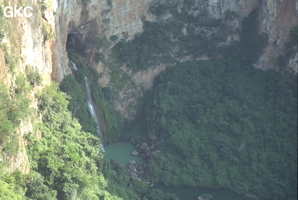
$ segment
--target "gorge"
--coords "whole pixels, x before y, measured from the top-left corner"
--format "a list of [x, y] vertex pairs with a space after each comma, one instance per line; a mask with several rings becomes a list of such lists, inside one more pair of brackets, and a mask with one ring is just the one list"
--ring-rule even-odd
[[[268, 200], [296, 200], [297, 192], [297, 75], [298, 2], [294, 0], [224, 0], [84, 0], [72, 1], [60, 0], [24, 1], [0, 0], [0, 178], [0, 199], [74, 199], [175, 200], [179, 198], [172, 193], [179, 188], [228, 188], [241, 195], [236, 198], [245, 199], [243, 195]], [[120, 141], [131, 142], [143, 159], [125, 166], [106, 155], [104, 146]], [[3, 9], [7, 6], [21, 5], [30, 5], [34, 11], [31, 18], [4, 18]]]

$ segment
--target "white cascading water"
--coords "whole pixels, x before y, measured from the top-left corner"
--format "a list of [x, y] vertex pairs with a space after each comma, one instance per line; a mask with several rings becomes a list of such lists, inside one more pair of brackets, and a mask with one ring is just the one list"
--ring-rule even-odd
[[[101, 131], [100, 120], [94, 108], [93, 103], [91, 96], [91, 92], [90, 90], [88, 78], [85, 75], [85, 85], [87, 96], [86, 102], [88, 106], [89, 111], [91, 115], [91, 116], [96, 123], [97, 127], [97, 132], [100, 138], [102, 139], [102, 135]], [[104, 153], [105, 151], [104, 146], [103, 146], [101, 142], [100, 144], [100, 148]]]
[[76, 72], [78, 69], [76, 65], [73, 61], [69, 60], [71, 65], [70, 65], [72, 69], [72, 70]]

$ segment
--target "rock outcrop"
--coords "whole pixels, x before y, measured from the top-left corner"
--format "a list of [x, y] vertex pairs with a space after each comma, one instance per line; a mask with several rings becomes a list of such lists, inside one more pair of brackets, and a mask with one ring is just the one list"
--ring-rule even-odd
[[[298, 2], [294, 0], [279, 0], [273, 1], [269, 0], [265, 0], [260, 2], [259, 8], [260, 8], [259, 18], [260, 26], [260, 32], [265, 32], [268, 36], [268, 41], [269, 43], [267, 47], [264, 51], [259, 60], [255, 65], [255, 67], [264, 70], [272, 69], [276, 68], [274, 65], [274, 59], [281, 55], [285, 55], [286, 45], [290, 38], [290, 32], [291, 28], [298, 25]], [[292, 57], [287, 65], [293, 69], [297, 74], [298, 70], [297, 64], [298, 66], [297, 52], [296, 56]], [[296, 62], [296, 66], [290, 63], [292, 62]]]
[[85, 53], [92, 54], [96, 42], [95, 41], [102, 37], [110, 38], [110, 36], [115, 35], [120, 37], [133, 38], [135, 34], [142, 31], [142, 23], [141, 18], [144, 17], [150, 18], [151, 17], [146, 15], [149, 7], [149, 0], [120, 0], [106, 1], [94, 0], [92, 1], [59, 1], [56, 13], [56, 18], [57, 46], [56, 50], [57, 64], [53, 67], [55, 72], [55, 78], [61, 81], [64, 76], [70, 72], [68, 65], [68, 56], [65, 48], [69, 34], [71, 34], [75, 37], [77, 37]]
[[[40, 4], [34, 4], [28, 5], [33, 8], [33, 14], [31, 18], [20, 17], [10, 18], [3, 18], [3, 37], [0, 39], [1, 47], [5, 46], [6, 51], [0, 50], [0, 81], [8, 86], [13, 88], [16, 84], [15, 81], [17, 75], [24, 75], [26, 66], [31, 66], [33, 71], [38, 71], [42, 78], [40, 86], [34, 88], [27, 98], [31, 99], [30, 109], [37, 109], [37, 103], [36, 96], [37, 92], [47, 85], [51, 83], [52, 66], [54, 65], [56, 47], [57, 47], [55, 39], [55, 26], [54, 13], [56, 9], [56, 5], [54, 1], [47, 9], [40, 9]], [[9, 161], [10, 165], [5, 170], [11, 171], [18, 170], [24, 173], [28, 173], [30, 164], [26, 152], [24, 135], [29, 132], [33, 132], [32, 118], [35, 118], [36, 113], [31, 112], [32, 116], [29, 116], [21, 122], [19, 127], [15, 131], [18, 142], [17, 152], [13, 156], [4, 155], [4, 160]], [[12, 63], [7, 62], [7, 58], [13, 58], [14, 69], [11, 68]], [[7, 2], [10, 5], [17, 6], [16, 2], [11, 0]]]
[[208, 0], [208, 11], [210, 15], [214, 18], [218, 19], [221, 18], [221, 19], [224, 18], [225, 12], [229, 11], [233, 11], [237, 13], [242, 17], [246, 16], [254, 9], [258, 6], [259, 2], [259, 0], [252, 0], [248, 1], [244, 0]]
[[[255, 65], [255, 67], [263, 70], [276, 69], [276, 67], [274, 64], [274, 60], [280, 55], [285, 55], [286, 44], [289, 40], [290, 35], [289, 34], [291, 28], [298, 25], [298, 2], [294, 0], [275, 0], [277, 1], [267, 0], [260, 1], [258, 0], [252, 0], [248, 1], [244, 0], [208, 0], [208, 10], [210, 15], [215, 18], [223, 18], [226, 11], [233, 11], [237, 13], [241, 16], [241, 20], [245, 16], [246, 16], [254, 9], [259, 8], [259, 14], [258, 18], [260, 27], [259, 28], [260, 32], [265, 32], [268, 36], [268, 45], [261, 56], [259, 60]], [[298, 58], [297, 60], [298, 55], [297, 54], [290, 59], [290, 62], [285, 64], [290, 68], [292, 68], [297, 74], [298, 70]], [[237, 23], [233, 24], [235, 27], [240, 28], [240, 19]]]

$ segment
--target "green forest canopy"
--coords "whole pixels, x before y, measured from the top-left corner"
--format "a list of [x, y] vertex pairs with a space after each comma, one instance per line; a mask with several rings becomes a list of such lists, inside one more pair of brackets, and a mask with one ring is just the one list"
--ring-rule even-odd
[[[220, 21], [211, 20], [203, 13], [197, 17], [189, 16], [185, 10], [178, 14], [173, 6], [158, 5], [150, 11], [157, 15], [165, 11], [173, 13], [173, 18], [160, 22], [152, 22], [144, 21], [144, 33], [136, 36], [134, 40], [128, 41], [122, 40], [112, 49], [117, 61], [126, 63], [128, 67], [134, 70], [145, 69], [158, 61], [166, 64], [173, 63], [172, 55], [178, 56], [188, 55], [197, 56], [204, 53], [215, 60], [197, 62], [193, 61], [180, 64], [161, 73], [155, 80], [153, 89], [146, 95], [146, 117], [149, 126], [147, 131], [156, 134], [162, 139], [155, 145], [164, 152], [151, 162], [149, 169], [151, 178], [157, 182], [162, 182], [166, 185], [176, 185], [224, 187], [232, 189], [240, 193], [251, 193], [263, 198], [267, 198], [277, 200], [295, 198], [297, 194], [297, 101], [296, 92], [297, 76], [285, 72], [263, 71], [254, 69], [252, 63], [256, 62], [267, 43], [267, 36], [258, 32], [257, 10], [252, 11], [242, 22], [242, 28], [239, 32], [240, 41], [234, 41], [228, 46], [217, 44], [221, 41], [225, 41], [230, 28]], [[197, 26], [212, 30], [212, 26], [220, 27], [218, 33], [209, 38], [204, 37], [204, 33], [198, 34], [191, 30]], [[181, 30], [187, 20], [187, 35], [182, 35]], [[223, 59], [218, 59], [220, 54]], [[178, 49], [176, 53], [173, 49]]]
[[286, 199], [295, 194], [297, 186], [297, 117], [296, 78], [289, 74], [281, 75], [273, 71], [265, 72], [244, 66], [238, 63], [230, 63], [223, 60], [213, 60], [215, 61], [192, 62], [183, 63], [164, 72], [156, 79], [154, 88], [147, 106], [147, 117], [151, 122], [149, 131], [159, 135], [162, 139], [157, 145], [164, 153], [151, 163], [150, 170], [151, 178], [155, 181], [160, 181], [167, 185], [209, 186], [230, 188], [240, 193], [252, 193], [258, 196], [273, 199]]

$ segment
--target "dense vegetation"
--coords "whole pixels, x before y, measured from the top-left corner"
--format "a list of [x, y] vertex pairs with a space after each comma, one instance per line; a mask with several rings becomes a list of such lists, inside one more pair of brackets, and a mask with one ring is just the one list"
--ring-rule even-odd
[[6, 161], [4, 161], [4, 157], [14, 156], [18, 150], [19, 146], [19, 141], [17, 135], [13, 130], [19, 125], [20, 121], [24, 116], [27, 111], [28, 101], [25, 100], [25, 98], [19, 99], [12, 99], [9, 97], [7, 87], [1, 84], [0, 87], [0, 192], [0, 198], [5, 200], [11, 199], [22, 200], [23, 189], [25, 188], [24, 183], [25, 182], [19, 183], [23, 180], [23, 176], [20, 172], [6, 173], [2, 170], [10, 164]]
[[244, 18], [240, 35], [240, 41], [224, 47], [223, 58], [210, 61], [193, 61], [183, 63], [161, 73], [155, 81], [154, 89], [148, 93], [146, 107], [147, 111], [146, 118], [149, 125], [148, 131], [159, 136], [161, 140], [155, 144], [163, 153], [159, 155], [150, 163], [150, 175], [153, 180], [168, 185], [208, 186], [229, 188], [241, 193], [252, 193], [263, 198], [278, 200], [285, 199], [294, 199], [297, 194], [297, 95], [297, 77], [286, 72], [280, 73], [273, 71], [264, 72], [253, 68], [252, 63], [256, 61], [266, 43], [266, 36], [257, 32], [257, 11], [253, 11], [248, 17]]
[[[258, 33], [257, 9], [251, 12], [249, 16], [243, 19], [241, 32], [239, 29], [240, 41], [234, 41], [230, 45], [218, 44], [226, 40], [231, 28], [224, 22], [238, 17], [237, 13], [230, 11], [225, 12], [225, 21], [210, 19], [206, 12], [201, 12], [195, 17], [190, 14], [194, 5], [191, 0], [184, 2], [181, 12], [177, 12], [177, 4], [160, 4], [151, 6], [150, 12], [160, 18], [159, 22], [149, 22], [143, 19], [144, 27], [144, 32], [138, 35], [131, 41], [122, 40], [116, 44], [112, 51], [116, 61], [121, 62], [134, 71], [143, 70], [158, 63], [175, 64], [177, 59], [187, 56], [194, 58], [204, 54], [214, 60], [197, 62], [185, 62], [163, 72], [156, 80], [152, 91], [149, 91], [145, 99], [146, 115], [143, 121], [139, 118], [145, 115], [142, 110], [135, 122], [135, 127], [141, 132], [140, 124], [147, 128], [147, 132], [157, 134], [161, 140], [156, 143], [156, 148], [161, 149], [163, 153], [150, 162], [150, 177], [155, 181], [170, 185], [206, 186], [230, 188], [240, 193], [252, 193], [263, 198], [278, 200], [285, 199], [294, 199], [297, 194], [297, 98], [297, 77], [286, 72], [264, 72], [253, 68], [252, 64], [257, 61], [267, 43], [267, 35]], [[291, 30], [291, 41], [288, 46], [289, 51], [277, 61], [279, 65], [284, 64], [294, 49], [292, 44], [297, 44], [297, 26]], [[136, 131], [129, 123], [126, 127], [128, 131]], [[282, 71], [284, 66], [279, 66]]]
[[39, 110], [43, 116], [43, 122], [37, 124], [34, 133], [28, 135], [29, 146], [28, 147], [32, 170], [30, 174], [26, 178], [27, 185], [26, 196], [30, 199], [123, 199], [138, 200], [144, 197], [144, 200], [175, 200], [178, 198], [171, 194], [166, 194], [154, 189], [149, 191], [149, 185], [144, 181], [132, 180], [133, 185], [130, 189], [126, 186], [130, 181], [128, 176], [128, 172], [123, 165], [113, 164], [106, 160], [104, 155], [99, 149], [99, 139], [95, 136], [81, 130], [81, 126], [68, 110], [68, 97], [63, 93], [58, 91], [58, 86], [54, 84], [43, 92], [39, 98]]
[[41, 77], [38, 72], [33, 70], [32, 66], [27, 66], [25, 72], [25, 77], [21, 74], [15, 76], [15, 84], [10, 89], [5, 85], [0, 83], [0, 137], [0, 145], [2, 152], [0, 155], [5, 154], [6, 156], [10, 156], [14, 155], [18, 150], [18, 140], [17, 135], [14, 130], [20, 125], [21, 121], [25, 119], [27, 115], [30, 110], [29, 105], [30, 100], [28, 98], [29, 94], [32, 90], [34, 86], [39, 85], [41, 81]]
[[[42, 121], [34, 123], [34, 132], [26, 134], [27, 148], [27, 152], [30, 162], [30, 173], [25, 175], [20, 172], [16, 171], [12, 173], [8, 173], [1, 170], [0, 175], [0, 199], [6, 200], [11, 199], [40, 199], [44, 200], [67, 199], [118, 199], [140, 200], [142, 196], [146, 196], [148, 200], [154, 200], [158, 193], [160, 198], [168, 199], [173, 195], [160, 192], [154, 190], [148, 194], [149, 185], [145, 182], [134, 181], [131, 188], [126, 187], [129, 181], [126, 169], [121, 165], [111, 165], [100, 150], [98, 137], [90, 133], [83, 131], [77, 119], [73, 118], [72, 114], [69, 110], [69, 101], [70, 97], [59, 91], [58, 84], [54, 83], [38, 94], [38, 116], [42, 116]], [[7, 143], [7, 141], [12, 141], [11, 136], [16, 134], [14, 129], [18, 126], [20, 120], [27, 116], [24, 112], [23, 108], [28, 108], [28, 99], [11, 99], [8, 94], [6, 87], [2, 85], [0, 94], [1, 100], [0, 104], [1, 116], [0, 124], [2, 136], [2, 154], [14, 153], [19, 150], [17, 146], [18, 140], [13, 143]], [[24, 85], [18, 85], [16, 90], [18, 94], [24, 91], [24, 87], [27, 87], [28, 91], [22, 95], [28, 94], [29, 89], [32, 89], [31, 78], [27, 80], [21, 76], [16, 80]], [[0, 166], [2, 170], [7, 163], [0, 161]], [[78, 87], [77, 82], [72, 82], [74, 87]], [[35, 118], [35, 114], [31, 114], [31, 118]], [[12, 148], [13, 152], [9, 151], [8, 147]], [[27, 106], [19, 107], [25, 103]], [[9, 145], [6, 149], [5, 142]], [[70, 81], [74, 81], [69, 76]], [[91, 122], [93, 120], [87, 116]]]
[[[120, 199], [115, 195], [119, 193], [124, 199], [136, 199], [136, 195], [130, 190], [116, 189], [124, 187], [121, 184], [121, 176], [117, 177], [117, 174], [110, 170], [109, 162], [104, 159], [104, 155], [99, 149], [99, 139], [91, 134], [87, 132], [82, 131], [77, 119], [73, 118], [67, 108], [68, 104], [67, 97], [64, 93], [59, 92], [58, 85], [54, 84], [48, 88], [39, 96], [39, 111], [43, 118], [42, 123], [37, 124], [33, 133], [27, 135], [29, 143], [28, 150], [32, 171], [26, 179], [27, 186], [26, 195], [30, 199]], [[114, 191], [114, 195], [107, 191], [108, 186]], [[104, 176], [109, 176], [109, 183]]]
[[[77, 119], [73, 118], [71, 112], [68, 111], [68, 98], [65, 93], [60, 92], [57, 83], [45, 89], [38, 97], [39, 110], [38, 114], [42, 116], [42, 122], [34, 124], [34, 132], [25, 134], [28, 144], [27, 151], [30, 161], [31, 169], [29, 175], [24, 175], [20, 172], [6, 173], [1, 170], [0, 175], [0, 198], [4, 200], [13, 199], [98, 199], [129, 199], [136, 200], [140, 198], [132, 190], [126, 187], [127, 182], [125, 173], [120, 174], [111, 169], [110, 163], [105, 159], [105, 155], [99, 150], [99, 139], [90, 133], [81, 130], [81, 126]], [[18, 103], [10, 99], [6, 93], [3, 85], [1, 88], [1, 121], [1, 132], [7, 133], [6, 137], [2, 141], [10, 141], [8, 133], [15, 134], [13, 120], [17, 117], [18, 121], [21, 109], [16, 109], [10, 110], [12, 105], [18, 106]], [[16, 152], [18, 148], [16, 144], [8, 143]], [[3, 148], [1, 152], [7, 154], [8, 150]], [[7, 163], [1, 161], [1, 169]], [[12, 119], [5, 119], [14, 115]], [[2, 105], [5, 101], [6, 107]], [[28, 102], [23, 100], [19, 102]], [[117, 197], [118, 194], [122, 198]]]
[[223, 60], [217, 60], [210, 62], [190, 62], [179, 65], [161, 74], [156, 81], [156, 86], [152, 92], [147, 114], [151, 122], [149, 131], [158, 134], [162, 139], [157, 145], [164, 153], [151, 163], [150, 168], [151, 178], [155, 181], [160, 181], [167, 185], [179, 185], [224, 187], [233, 189], [240, 193], [252, 193], [262, 197], [273, 199], [287, 199], [295, 194], [296, 189], [297, 139], [297, 109], [295, 79], [287, 74], [282, 77], [276, 72], [264, 72], [236, 64], [225, 64]]

